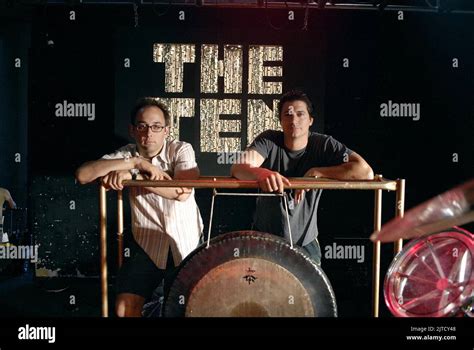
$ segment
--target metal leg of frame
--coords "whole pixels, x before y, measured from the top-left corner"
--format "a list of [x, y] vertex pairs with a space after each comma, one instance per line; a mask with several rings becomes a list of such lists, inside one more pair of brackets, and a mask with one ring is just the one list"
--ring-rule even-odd
[[[402, 217], [404, 216], [405, 194], [405, 179], [397, 179], [396, 203], [396, 217]], [[394, 255], [396, 255], [402, 250], [403, 246], [403, 239], [399, 239], [399, 240], [395, 242], [394, 249]]]
[[118, 265], [119, 269], [122, 265], [123, 261], [123, 226], [124, 228], [123, 221], [123, 192], [121, 191], [117, 191], [117, 230], [118, 252]]
[[[372, 296], [372, 313], [373, 317], [379, 317], [379, 306], [380, 284], [380, 260], [381, 244], [379, 240], [373, 244], [373, 270], [372, 281], [373, 285]], [[382, 190], [378, 189], [380, 190], [375, 190], [374, 220], [374, 231], [380, 231], [381, 227], [382, 209]]]
[[217, 193], [216, 189], [214, 187], [211, 202], [211, 206], [209, 223], [207, 239], [206, 248], [209, 248], [210, 244], [211, 234], [212, 224], [214, 208], [215, 200]]
[[108, 296], [107, 273], [107, 225], [106, 202], [106, 192], [105, 188], [101, 183], [100, 188], [99, 198], [100, 216], [100, 266], [101, 288], [101, 302], [102, 310], [101, 308], [102, 317], [108, 317]]

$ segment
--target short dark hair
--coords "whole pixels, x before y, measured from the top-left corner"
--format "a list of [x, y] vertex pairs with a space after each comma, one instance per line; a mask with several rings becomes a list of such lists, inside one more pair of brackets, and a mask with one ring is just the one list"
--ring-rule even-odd
[[152, 97], [142, 97], [136, 101], [136, 103], [131, 112], [130, 117], [130, 124], [135, 125], [137, 116], [140, 111], [144, 108], [149, 107], [153, 107], [153, 106], [158, 108], [163, 112], [165, 120], [165, 125], [169, 127], [171, 118], [168, 110], [165, 104], [157, 99]]
[[286, 102], [301, 101], [305, 102], [310, 116], [313, 117], [313, 107], [312, 103], [308, 97], [305, 93], [299, 90], [291, 90], [284, 94], [280, 99], [278, 103], [278, 111], [279, 119], [281, 119], [281, 114], [283, 106]]

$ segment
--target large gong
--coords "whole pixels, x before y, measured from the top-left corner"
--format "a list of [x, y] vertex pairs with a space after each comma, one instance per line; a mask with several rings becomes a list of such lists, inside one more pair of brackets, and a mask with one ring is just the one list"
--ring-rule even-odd
[[184, 260], [169, 292], [164, 308], [164, 317], [336, 317], [337, 313], [336, 303], [333, 291], [327, 277], [320, 267], [312, 261], [304, 250], [298, 247], [291, 247], [287, 241], [271, 234], [254, 231], [238, 231], [225, 234], [212, 239], [208, 248], [205, 243], [199, 247]]

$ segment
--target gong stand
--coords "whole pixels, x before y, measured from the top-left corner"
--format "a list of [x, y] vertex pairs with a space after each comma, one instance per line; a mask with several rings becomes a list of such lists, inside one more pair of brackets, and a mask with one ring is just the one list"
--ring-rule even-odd
[[[380, 175], [376, 175], [374, 180], [337, 180], [320, 178], [316, 179], [308, 177], [296, 178], [289, 178], [292, 186], [285, 186], [285, 189], [327, 189], [350, 190], [371, 190], [375, 191], [374, 206], [374, 232], [380, 231], [382, 224], [382, 190], [396, 191], [395, 216], [402, 217], [404, 213], [405, 191], [405, 179], [389, 180], [384, 178]], [[238, 180], [232, 177], [201, 177], [195, 180], [162, 180], [158, 181], [142, 180], [131, 180], [123, 181], [123, 185], [127, 187], [186, 187], [198, 189], [213, 189], [212, 209], [214, 205], [214, 200], [217, 195], [268, 195], [273, 196], [278, 195], [283, 196], [287, 214], [287, 197], [283, 194], [265, 194], [249, 193], [233, 194], [219, 193], [215, 189], [258, 189], [259, 185], [257, 181]], [[101, 182], [99, 190], [100, 249], [101, 304], [101, 317], [108, 317], [108, 287], [107, 282], [108, 278], [107, 255], [107, 229], [106, 190]], [[373, 245], [372, 288], [372, 316], [379, 317], [380, 285], [380, 241], [375, 241]], [[117, 215], [118, 221], [118, 230], [117, 234], [119, 251], [118, 256], [118, 265], [122, 264], [123, 242], [123, 206], [122, 191], [117, 191], [118, 195]], [[403, 243], [401, 239], [395, 242], [394, 252], [396, 256], [401, 250]], [[209, 228], [207, 245], [209, 245], [210, 232]], [[211, 224], [213, 213], [211, 210]], [[286, 222], [289, 226], [288, 216]], [[291, 239], [291, 247], [294, 244]]]

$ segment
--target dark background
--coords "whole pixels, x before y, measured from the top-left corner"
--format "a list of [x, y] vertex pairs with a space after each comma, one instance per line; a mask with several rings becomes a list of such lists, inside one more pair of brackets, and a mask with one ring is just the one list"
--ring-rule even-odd
[[[13, 16], [0, 17], [0, 168], [0, 186], [8, 188], [19, 206], [29, 210], [28, 232], [40, 246], [40, 262], [36, 266], [36, 277], [98, 276], [98, 189], [95, 185], [79, 186], [74, 179], [74, 170], [85, 161], [95, 159], [127, 143], [124, 120], [134, 100], [141, 95], [158, 95], [164, 98], [163, 79], [150, 80], [149, 76], [159, 77], [163, 66], [152, 62], [151, 43], [195, 43], [198, 58], [201, 43], [224, 44], [230, 43], [282, 45], [284, 49], [283, 74], [283, 90], [299, 87], [308, 92], [316, 107], [317, 121], [314, 130], [332, 135], [362, 155], [377, 173], [391, 179], [406, 178], [406, 209], [410, 208], [471, 178], [474, 161], [472, 141], [474, 118], [474, 67], [473, 14], [405, 12], [403, 21], [398, 21], [396, 11], [310, 11], [308, 30], [302, 30], [304, 11], [296, 8], [294, 22], [286, 22], [287, 10], [197, 8], [139, 9], [139, 25], [136, 29], [132, 7], [91, 5], [76, 8], [76, 21], [69, 21], [69, 8], [64, 6], [37, 7]], [[321, 247], [332, 244], [365, 245], [365, 261], [323, 259], [323, 267], [334, 287], [341, 316], [370, 316], [372, 246], [368, 239], [373, 227], [373, 193], [354, 191], [324, 191], [319, 214]], [[219, 197], [214, 217], [213, 234], [250, 228], [253, 200]], [[96, 103], [96, 121], [54, 117], [54, 104], [63, 100]], [[380, 118], [379, 104], [389, 101], [407, 103], [421, 103], [421, 120], [413, 121], [409, 118]], [[108, 193], [110, 274], [115, 274], [115, 196]], [[214, 155], [196, 152], [202, 174], [226, 174], [228, 168], [217, 166]], [[181, 96], [195, 97], [197, 106], [200, 97], [198, 68], [187, 67], [185, 72], [193, 76]], [[210, 202], [210, 190], [198, 190], [196, 195], [207, 230]], [[395, 193], [384, 193], [384, 222], [394, 215]], [[117, 65], [125, 53], [132, 58], [132, 68], [125, 73]], [[391, 260], [392, 246], [383, 247], [383, 276]], [[198, 149], [198, 136], [187, 129], [182, 135]], [[198, 128], [198, 115], [192, 122], [185, 120], [182, 128]], [[185, 10], [186, 21], [178, 21], [178, 10]], [[459, 59], [459, 68], [452, 68], [452, 58]], [[350, 67], [344, 68], [341, 61], [349, 57]], [[21, 68], [14, 67], [14, 60], [21, 57]], [[15, 162], [16, 153], [21, 154], [21, 162]], [[54, 40], [54, 46], [47, 45], [47, 39]], [[458, 154], [458, 162], [453, 162], [454, 153]], [[70, 210], [72, 200], [76, 209]]]

